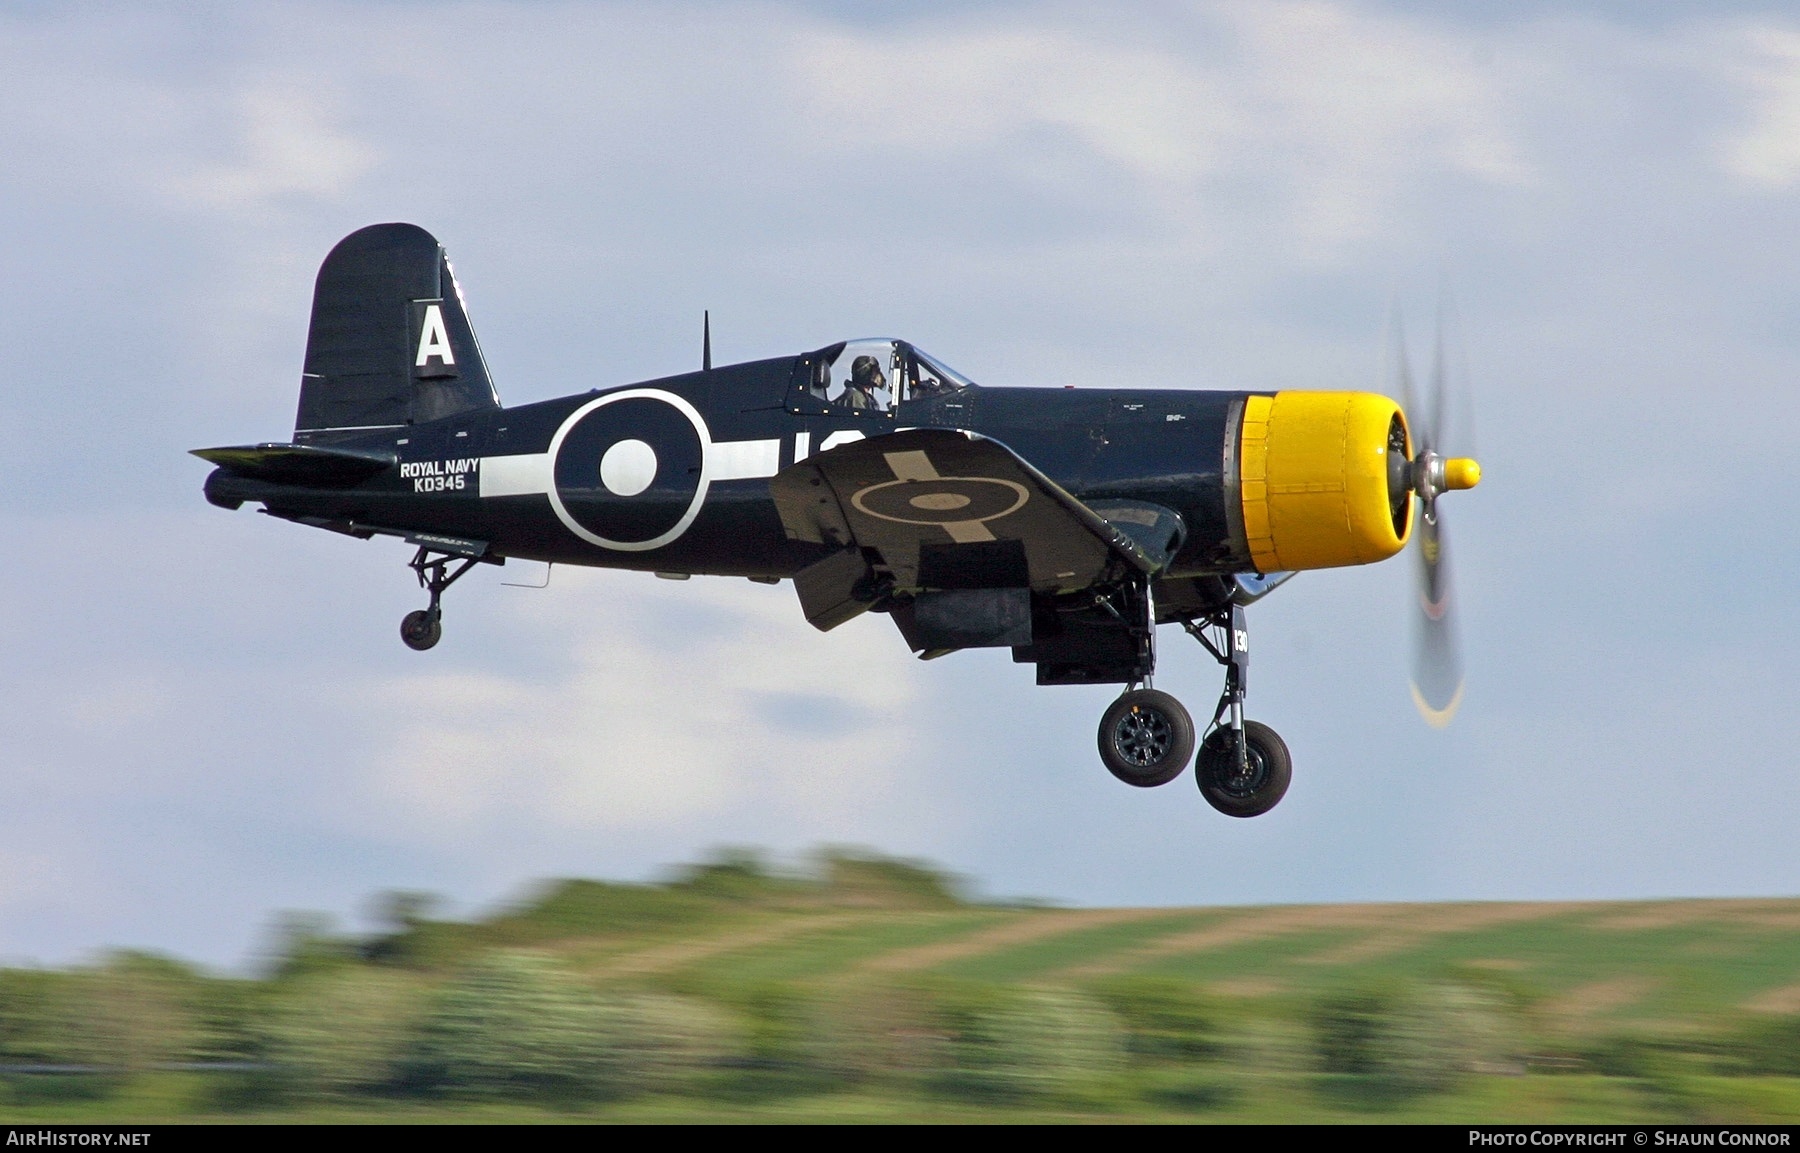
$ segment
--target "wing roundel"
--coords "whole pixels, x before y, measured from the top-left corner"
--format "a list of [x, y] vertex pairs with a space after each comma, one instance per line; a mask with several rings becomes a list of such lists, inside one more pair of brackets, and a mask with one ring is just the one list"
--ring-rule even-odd
[[883, 571], [883, 583], [897, 593], [1012, 588], [1047, 594], [1070, 592], [1119, 578], [1132, 569], [1149, 573], [1155, 565], [1137, 544], [998, 441], [950, 430], [919, 429], [860, 440], [789, 466], [770, 482], [775, 502], [790, 538], [844, 549], [857, 549]]

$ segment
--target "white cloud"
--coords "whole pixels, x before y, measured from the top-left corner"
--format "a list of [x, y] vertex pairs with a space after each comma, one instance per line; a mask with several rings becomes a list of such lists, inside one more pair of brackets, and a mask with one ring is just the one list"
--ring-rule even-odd
[[311, 85], [297, 81], [286, 84], [256, 83], [231, 96], [237, 155], [222, 163], [192, 160], [180, 165], [167, 179], [166, 187], [177, 199], [192, 199], [205, 206], [260, 220], [297, 200], [341, 200], [378, 159], [376, 148], [334, 124], [336, 108]]
[[89, 732], [112, 732], [150, 724], [165, 716], [174, 702], [168, 690], [146, 672], [119, 676], [97, 677], [82, 685], [60, 704], [59, 712], [66, 725]]
[[[72, 852], [67, 840], [55, 845], [13, 843], [0, 847], [0, 909], [9, 912], [17, 908], [49, 904], [68, 897], [76, 887], [72, 873], [91, 871], [82, 868], [78, 852]], [[84, 875], [83, 880], [90, 883], [95, 878]]]
[[369, 766], [370, 792], [381, 818], [427, 840], [455, 840], [499, 822], [522, 821], [562, 830], [632, 830], [673, 827], [745, 808], [779, 811], [784, 821], [850, 831], [875, 829], [881, 801], [897, 787], [913, 747], [909, 723], [916, 694], [913, 663], [884, 617], [859, 620], [825, 638], [804, 625], [790, 590], [705, 578], [662, 588], [642, 573], [610, 578], [602, 614], [588, 597], [565, 596], [536, 610], [556, 622], [550, 632], [574, 657], [566, 673], [532, 680], [476, 672], [424, 673], [388, 678], [354, 694], [388, 734]]
[[1533, 175], [1507, 114], [1505, 92], [1477, 64], [1468, 41], [1338, 3], [1216, 4], [1202, 9], [1202, 30], [1187, 43], [1172, 43], [1137, 25], [1094, 19], [1072, 29], [1054, 24], [937, 27], [900, 34], [821, 28], [794, 37], [791, 68], [803, 81], [804, 124], [809, 147], [870, 158], [904, 186], [910, 155], [958, 154], [970, 166], [1017, 164], [1019, 144], [1042, 132], [1058, 134], [1139, 183], [1170, 221], [1198, 227], [1215, 220], [1221, 184], [1247, 179], [1272, 190], [1270, 226], [1290, 230], [1304, 246], [1334, 248], [1366, 238], [1387, 221], [1411, 183], [1444, 172], [1485, 183], [1519, 184]]
[[[803, 95], [832, 128], [826, 148], [890, 147], [938, 153], [990, 148], [1042, 126], [1065, 130], [1095, 152], [1153, 178], [1186, 180], [1209, 169], [1213, 143], [1224, 134], [1229, 115], [1206, 75], [1163, 51], [1126, 44], [1111, 44], [1058, 29], [1020, 31], [1009, 29], [927, 30], [896, 37], [828, 27], [801, 31], [794, 37], [792, 67], [803, 79]], [[904, 167], [895, 167], [895, 179], [906, 180]]]
[[1728, 173], [1750, 184], [1772, 190], [1786, 189], [1800, 180], [1800, 32], [1778, 27], [1761, 27], [1748, 30], [1733, 47], [1738, 49], [1726, 72], [1749, 92], [1748, 124], [1725, 140], [1721, 160]]

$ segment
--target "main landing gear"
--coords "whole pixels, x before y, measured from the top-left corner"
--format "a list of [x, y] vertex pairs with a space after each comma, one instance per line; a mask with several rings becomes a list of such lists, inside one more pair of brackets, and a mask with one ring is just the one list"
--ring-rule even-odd
[[1195, 732], [1192, 719], [1186, 708], [1170, 694], [1146, 687], [1129, 689], [1108, 708], [1099, 725], [1099, 751], [1104, 764], [1119, 780], [1137, 787], [1153, 787], [1168, 783], [1179, 775], [1195, 750]]
[[1182, 621], [1182, 626], [1225, 668], [1225, 685], [1209, 727], [1197, 747], [1194, 721], [1186, 708], [1174, 697], [1151, 687], [1147, 669], [1153, 666], [1153, 607], [1143, 595], [1143, 619], [1138, 630], [1145, 638], [1144, 676], [1117, 699], [1102, 717], [1097, 740], [1102, 761], [1115, 777], [1136, 787], [1154, 787], [1173, 781], [1193, 757], [1196, 780], [1204, 799], [1219, 812], [1236, 817], [1252, 817], [1268, 812], [1283, 798], [1291, 779], [1291, 755], [1282, 739], [1269, 726], [1243, 719], [1248, 663], [1248, 635], [1243, 608], [1233, 603], [1202, 617]]
[[405, 645], [416, 651], [425, 651], [435, 646], [442, 636], [441, 594], [453, 583], [484, 558], [477, 556], [463, 556], [441, 553], [421, 545], [409, 565], [416, 575], [422, 588], [428, 590], [430, 598], [428, 608], [408, 613], [401, 622], [400, 635]]
[[1243, 707], [1247, 691], [1248, 635], [1244, 609], [1234, 603], [1202, 619], [1182, 621], [1183, 626], [1225, 669], [1225, 686], [1195, 762], [1196, 781], [1203, 796], [1218, 812], [1237, 817], [1255, 817], [1270, 810], [1283, 798], [1291, 780], [1291, 757], [1285, 744], [1270, 726], [1244, 719]]

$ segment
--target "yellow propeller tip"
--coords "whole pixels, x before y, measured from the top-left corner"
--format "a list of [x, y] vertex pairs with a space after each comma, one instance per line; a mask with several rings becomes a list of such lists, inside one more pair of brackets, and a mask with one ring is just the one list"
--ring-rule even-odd
[[1465, 684], [1459, 681], [1456, 691], [1446, 706], [1440, 709], [1432, 706], [1425, 698], [1416, 684], [1409, 685], [1414, 703], [1421, 716], [1433, 729], [1444, 729], [1449, 725], [1462, 703]]
[[1481, 466], [1476, 460], [1468, 458], [1452, 458], [1444, 461], [1445, 489], [1450, 490], [1459, 490], [1475, 488], [1481, 481]]

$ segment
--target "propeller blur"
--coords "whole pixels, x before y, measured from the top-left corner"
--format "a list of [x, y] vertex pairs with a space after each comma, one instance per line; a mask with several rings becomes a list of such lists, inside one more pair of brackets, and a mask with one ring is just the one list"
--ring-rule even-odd
[[1463, 700], [1465, 680], [1456, 624], [1448, 536], [1438, 498], [1446, 491], [1471, 488], [1480, 482], [1480, 466], [1472, 459], [1441, 456], [1450, 406], [1445, 331], [1445, 305], [1440, 304], [1428, 391], [1429, 401], [1422, 407], [1417, 399], [1402, 324], [1396, 309], [1391, 344], [1395, 391], [1412, 420], [1413, 447], [1410, 482], [1420, 505], [1415, 539], [1416, 612], [1412, 614], [1414, 640], [1410, 680], [1412, 699], [1421, 716], [1434, 727], [1447, 727]]

